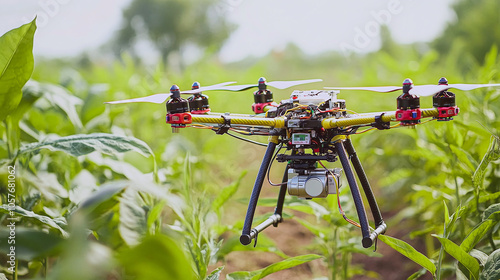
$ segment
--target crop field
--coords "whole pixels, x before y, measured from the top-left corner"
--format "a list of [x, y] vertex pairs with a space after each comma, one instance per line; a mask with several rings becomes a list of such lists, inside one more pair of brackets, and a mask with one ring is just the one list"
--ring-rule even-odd
[[[500, 89], [484, 88], [471, 91], [454, 90], [460, 113], [451, 121], [430, 121], [411, 128], [399, 127], [389, 130], [373, 130], [351, 137], [372, 186], [388, 229], [370, 249], [363, 248], [359, 229], [344, 220], [337, 207], [337, 194], [306, 200], [287, 195], [283, 212], [284, 222], [260, 234], [256, 245], [242, 246], [239, 240], [251, 191], [266, 148], [205, 129], [183, 128], [176, 134], [165, 121], [165, 104], [138, 103], [110, 105], [103, 102], [144, 96], [167, 91], [174, 82], [181, 88], [190, 88], [194, 80], [207, 86], [232, 80], [242, 84], [255, 83], [261, 75], [271, 80], [295, 80], [321, 78], [323, 82], [273, 90], [275, 102], [289, 98], [292, 89], [308, 90], [332, 86], [374, 86], [397, 85], [410, 76], [416, 84], [436, 84], [443, 75], [452, 83], [500, 83], [500, 55], [497, 45], [491, 44], [478, 61], [459, 41], [445, 55], [436, 47], [421, 48], [417, 45], [399, 45], [386, 38], [379, 51], [345, 56], [334, 51], [309, 56], [292, 44], [261, 57], [225, 64], [213, 56], [204, 56], [194, 63], [174, 67], [167, 63], [145, 64], [127, 52], [112, 60], [85, 56], [63, 59], [33, 59], [33, 43], [37, 41], [35, 20], [0, 36], [0, 137], [0, 279], [108, 280], [143, 279], [172, 279], [229, 280], [252, 279], [500, 279]], [[339, 98], [345, 99], [348, 109], [357, 113], [392, 111], [396, 109], [396, 93], [381, 93], [341, 91]], [[250, 90], [242, 92], [208, 92], [212, 112], [250, 113], [253, 97]], [[280, 189], [265, 180], [253, 225], [265, 220], [274, 209]], [[344, 177], [338, 196], [345, 214], [353, 220], [358, 218], [347, 182]], [[280, 181], [286, 164], [274, 162], [269, 175], [271, 182]], [[432, 108], [432, 97], [421, 97], [422, 108]], [[267, 143], [267, 137], [251, 135], [250, 140]], [[331, 167], [342, 167], [336, 161]]]

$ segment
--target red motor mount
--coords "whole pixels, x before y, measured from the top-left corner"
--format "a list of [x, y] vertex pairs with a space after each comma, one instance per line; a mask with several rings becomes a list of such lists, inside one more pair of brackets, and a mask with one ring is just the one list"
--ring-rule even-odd
[[267, 106], [271, 106], [276, 107], [278, 106], [277, 103], [273, 102], [267, 102], [265, 103], [254, 103], [252, 106], [252, 111], [253, 111], [257, 114], [261, 113], [265, 113], [264, 108]]
[[453, 120], [453, 118], [451, 117], [458, 115], [459, 111], [460, 111], [458, 107], [456, 106], [452, 106], [448, 107], [437, 107], [438, 113], [437, 121], [446, 121]]
[[193, 110], [192, 109], [191, 114], [196, 114], [200, 115], [201, 114], [205, 114], [211, 111], [211, 109], [207, 109], [203, 110]]
[[410, 125], [417, 124], [421, 118], [421, 111], [418, 107], [417, 109], [406, 109], [404, 110], [400, 109], [396, 111], [396, 119], [397, 121], [401, 121], [401, 125], [405, 126]]
[[184, 112], [186, 113], [181, 113], [167, 114], [166, 117], [166, 123], [171, 124], [173, 128], [174, 127], [182, 127], [180, 128], [186, 127], [186, 124], [191, 124], [192, 122], [192, 117], [190, 113], [188, 112]]

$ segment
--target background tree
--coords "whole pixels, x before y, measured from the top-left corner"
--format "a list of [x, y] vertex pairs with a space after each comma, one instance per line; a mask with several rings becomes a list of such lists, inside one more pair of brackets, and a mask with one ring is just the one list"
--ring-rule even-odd
[[493, 45], [500, 46], [500, 29], [497, 27], [500, 26], [500, 1], [494, 0], [460, 0], [452, 6], [456, 14], [455, 20], [449, 22], [443, 34], [434, 41], [433, 46], [442, 54], [446, 54], [454, 48], [463, 48], [462, 52], [471, 54], [481, 64], [486, 54], [490, 50]]
[[219, 50], [234, 28], [232, 24], [227, 23], [223, 10], [223, 3], [217, 0], [204, 0], [200, 1], [190, 0], [133, 0], [130, 5], [123, 13], [123, 25], [112, 45], [116, 54], [127, 49], [133, 53], [137, 39], [149, 39], [161, 55], [165, 62], [171, 53], [182, 53], [186, 46], [192, 44], [206, 51], [215, 52]]

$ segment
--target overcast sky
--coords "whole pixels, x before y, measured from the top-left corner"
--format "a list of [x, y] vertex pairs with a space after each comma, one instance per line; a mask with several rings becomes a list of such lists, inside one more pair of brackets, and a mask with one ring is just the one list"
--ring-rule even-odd
[[[450, 5], [454, 0], [433, 1], [429, 0], [360, 0], [356, 1], [340, 0], [316, 0], [307, 2], [302, 0], [223, 0], [217, 11], [225, 16], [238, 27], [222, 49], [221, 56], [224, 61], [233, 61], [242, 59], [249, 55], [264, 55], [272, 49], [281, 49], [289, 42], [293, 42], [306, 52], [311, 54], [329, 50], [365, 52], [375, 50], [379, 45], [378, 35], [381, 24], [387, 24], [396, 42], [405, 43], [431, 40], [442, 32], [446, 23], [452, 19], [454, 15]], [[122, 11], [132, 0], [122, 0], [0, 0], [0, 34], [31, 20], [37, 14], [38, 29], [35, 39], [35, 53], [52, 57], [75, 55], [86, 49], [97, 47], [109, 39], [120, 25]]]

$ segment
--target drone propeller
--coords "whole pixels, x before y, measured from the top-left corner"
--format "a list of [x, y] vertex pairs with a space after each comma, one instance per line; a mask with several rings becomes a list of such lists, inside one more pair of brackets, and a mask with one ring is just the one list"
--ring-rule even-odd
[[259, 85], [265, 85], [273, 87], [279, 89], [285, 89], [293, 86], [310, 83], [323, 81], [320, 79], [299, 80], [295, 81], [278, 81], [266, 82], [265, 78], [261, 77], [258, 84], [236, 85], [235, 85], [224, 87], [224, 90], [235, 91], [241, 91], [249, 89], [255, 87], [259, 87]]
[[412, 94], [415, 94], [421, 96], [429, 96], [448, 89], [453, 88], [464, 91], [474, 90], [475, 89], [487, 87], [495, 87], [500, 86], [500, 84], [451, 84], [447, 85], [428, 85], [414, 86], [414, 87], [411, 91]]
[[[165, 102], [173, 93], [161, 93], [143, 97], [130, 99], [114, 101], [104, 102], [107, 104], [112, 104], [133, 103], [144, 102], [160, 104]], [[191, 94], [198, 93], [203, 91], [216, 90], [225, 90], [224, 86], [235, 83], [237, 82], [225, 82], [223, 83], [217, 84], [209, 86], [201, 87], [197, 89], [189, 90], [179, 92], [182, 94]]]
[[324, 87], [325, 89], [342, 90], [362, 90], [378, 92], [391, 92], [399, 90], [403, 89], [402, 88], [401, 86], [377, 86], [375, 87]]
[[[479, 88], [500, 86], [500, 84], [440, 84], [438, 85], [420, 85], [414, 86], [410, 89], [410, 93], [419, 96], [430, 96], [442, 91], [452, 88], [467, 91]], [[379, 92], [391, 92], [404, 89], [403, 87], [397, 86], [379, 86], [375, 87], [325, 87], [325, 89], [344, 90], [363, 90]]]

